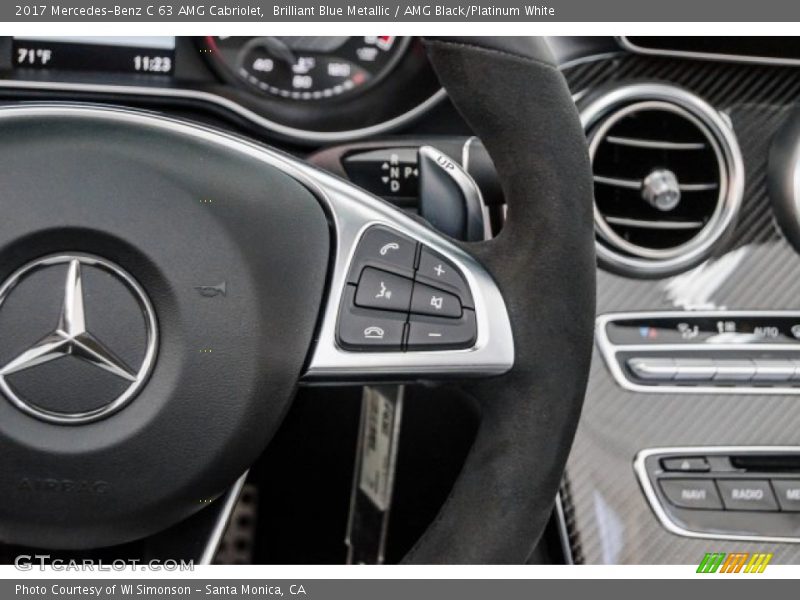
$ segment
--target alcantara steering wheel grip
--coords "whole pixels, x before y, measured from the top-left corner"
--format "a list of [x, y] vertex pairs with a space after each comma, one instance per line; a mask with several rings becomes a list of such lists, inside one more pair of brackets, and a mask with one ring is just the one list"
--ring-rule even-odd
[[506, 302], [514, 337], [515, 364], [509, 372], [498, 378], [465, 384], [464, 388], [478, 400], [482, 415], [478, 436], [451, 494], [435, 521], [404, 561], [418, 563], [523, 563], [529, 556], [549, 519], [581, 410], [590, 365], [595, 309], [595, 269], [591, 173], [584, 133], [566, 81], [556, 67], [544, 39], [525, 37], [479, 38], [427, 38], [428, 56], [452, 101], [487, 148], [497, 168], [508, 207], [508, 218], [500, 235], [491, 241], [463, 245], [492, 275]]
[[589, 367], [594, 313], [594, 262], [590, 172], [584, 137], [571, 96], [543, 41], [526, 38], [427, 39], [429, 56], [448, 94], [492, 154], [509, 204], [508, 221], [497, 239], [472, 245], [454, 242], [354, 186], [294, 158], [236, 136], [193, 123], [128, 109], [55, 104], [0, 107], [0, 161], [6, 218], [0, 221], [0, 494], [0, 540], [46, 548], [86, 548], [108, 546], [151, 535], [195, 513], [229, 488], [264, 450], [286, 412], [299, 384], [460, 378], [482, 408], [479, 434], [449, 499], [406, 562], [524, 563], [548, 519], [580, 412]]

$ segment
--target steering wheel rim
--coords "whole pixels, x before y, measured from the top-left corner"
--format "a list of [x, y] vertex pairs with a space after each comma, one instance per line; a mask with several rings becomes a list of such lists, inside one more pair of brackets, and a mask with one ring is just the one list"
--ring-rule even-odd
[[[79, 165], [65, 158], [57, 166], [63, 172], [18, 184], [17, 228], [0, 228], [0, 254], [16, 266], [66, 249], [109, 258], [147, 288], [159, 317], [163, 340], [158, 362], [140, 397], [106, 419], [81, 425], [81, 436], [62, 424], [37, 422], [6, 403], [1, 404], [0, 444], [7, 461], [18, 460], [0, 480], [11, 501], [0, 510], [0, 537], [13, 542], [74, 548], [76, 531], [83, 527], [82, 545], [106, 545], [140, 537], [199, 510], [198, 502], [220, 495], [263, 449], [287, 409], [295, 382], [303, 375], [317, 381], [353, 373], [353, 363], [366, 375], [425, 378], [470, 371], [503, 376], [464, 386], [481, 407], [482, 419], [477, 439], [447, 502], [405, 562], [524, 563], [549, 517], [578, 418], [588, 374], [594, 313], [594, 264], [590, 169], [584, 136], [571, 96], [543, 41], [526, 38], [426, 39], [430, 59], [454, 103], [490, 151], [502, 181], [509, 208], [507, 225], [497, 239], [479, 244], [458, 244], [408, 219], [349, 184], [298, 165], [298, 161], [219, 132], [142, 113], [83, 107], [13, 107], [2, 110], [0, 128], [27, 134], [29, 148], [39, 151], [57, 142], [56, 132], [73, 134], [73, 154], [107, 168], [104, 178], [87, 176], [87, 193], [120, 194], [107, 210], [97, 198], [84, 198], [68, 181]], [[420, 354], [399, 371], [390, 354], [332, 351], [336, 316], [347, 288], [347, 265], [368, 224], [387, 223], [448, 258], [463, 271], [475, 297], [479, 337], [474, 349]], [[213, 280], [187, 285], [185, 265], [217, 275], [233, 268], [242, 293], [232, 292], [241, 322], [252, 319], [252, 332], [236, 329], [246, 342], [237, 357], [227, 328], [235, 314], [226, 306], [218, 316], [204, 308], [203, 318], [217, 324], [223, 351], [215, 370], [204, 374], [195, 357], [176, 366], [175, 344], [198, 325], [194, 290], [220, 289]], [[167, 212], [163, 220], [189, 218], [192, 230], [174, 221], [175, 233], [185, 246], [199, 230], [219, 247], [204, 254], [202, 266], [186, 252], [170, 257], [167, 226], [147, 216], [148, 226], [161, 230], [145, 249], [137, 248], [142, 223], [118, 223], [139, 172], [157, 173], [159, 189], [138, 181], [146, 205]], [[236, 171], [245, 183], [231, 190], [229, 212], [197, 209], [200, 187], [188, 191], [185, 169], [212, 190], [207, 165]], [[139, 490], [131, 480], [141, 476], [130, 462], [156, 448], [174, 453], [185, 462], [165, 461]], [[227, 381], [234, 398], [225, 410], [208, 402], [193, 406], [182, 387], [209, 398], [201, 383], [222, 394], [219, 379], [228, 369], [238, 376]], [[300, 265], [306, 278], [277, 292], [263, 281], [265, 274], [288, 273]], [[76, 500], [70, 492], [105, 479], [116, 479], [102, 493]], [[289, 327], [262, 307], [281, 304], [293, 306]], [[264, 186], [274, 192], [268, 219], [256, 197]], [[59, 475], [42, 484], [31, 472], [36, 463]], [[124, 145], [127, 156], [101, 144], [97, 131]], [[175, 431], [175, 439], [164, 441], [169, 429], [188, 418], [196, 430]], [[78, 211], [74, 217], [53, 216], [43, 189], [63, 211]], [[361, 218], [350, 232], [337, 202]], [[262, 354], [277, 371], [266, 376], [257, 372]], [[22, 163], [8, 163], [6, 177], [18, 177]], [[109, 513], [93, 523], [90, 512], [105, 508]], [[138, 124], [166, 148], [133, 129]], [[326, 275], [329, 249], [335, 273]], [[198, 435], [203, 420], [216, 426]], [[323, 229], [333, 226], [334, 243]], [[266, 229], [275, 240], [261, 241]], [[164, 208], [164, 195], [176, 197]], [[0, 297], [0, 328], [5, 308]], [[262, 405], [269, 391], [271, 406]], [[245, 247], [245, 240], [263, 251]]]
[[[426, 39], [430, 60], [454, 104], [486, 147], [495, 164], [508, 206], [507, 220], [498, 238], [475, 244], [461, 244], [489, 270], [506, 300], [515, 340], [515, 365], [506, 375], [465, 387], [481, 408], [481, 424], [475, 442], [450, 495], [435, 521], [404, 560], [413, 563], [523, 563], [530, 556], [550, 517], [579, 418], [589, 372], [595, 308], [595, 268], [591, 172], [585, 138], [571, 94], [543, 38], [446, 38]], [[479, 83], [492, 81], [492, 90]]]

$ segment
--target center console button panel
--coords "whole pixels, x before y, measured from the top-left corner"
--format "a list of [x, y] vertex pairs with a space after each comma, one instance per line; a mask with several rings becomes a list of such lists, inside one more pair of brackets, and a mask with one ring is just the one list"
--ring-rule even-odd
[[719, 447], [663, 448], [643, 450], [635, 457], [634, 468], [641, 486], [656, 516], [665, 528], [678, 535], [725, 539], [800, 542], [800, 447]]
[[699, 344], [800, 344], [800, 312], [766, 311], [679, 311], [675, 312], [630, 313], [606, 316], [612, 317], [605, 322], [606, 334], [610, 342], [616, 345], [640, 345], [661, 346], [668, 344], [690, 345]]
[[598, 318], [596, 332], [598, 346], [611, 372], [622, 387], [638, 392], [665, 393], [719, 393], [800, 394], [800, 312], [786, 311], [664, 311], [666, 312], [608, 314]]

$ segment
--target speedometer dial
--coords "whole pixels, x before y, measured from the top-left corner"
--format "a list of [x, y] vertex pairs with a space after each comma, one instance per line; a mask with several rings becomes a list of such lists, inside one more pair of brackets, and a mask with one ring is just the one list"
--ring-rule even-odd
[[322, 100], [362, 90], [375, 83], [389, 73], [408, 47], [409, 38], [390, 36], [351, 37], [265, 36], [261, 37], [207, 37], [206, 42], [214, 60], [228, 71], [257, 90], [274, 96], [298, 100]]

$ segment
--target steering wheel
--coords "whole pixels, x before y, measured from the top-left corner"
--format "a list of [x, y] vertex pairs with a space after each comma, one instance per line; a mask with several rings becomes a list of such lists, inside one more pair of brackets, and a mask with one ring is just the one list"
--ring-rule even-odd
[[[508, 202], [508, 221], [498, 238], [477, 244], [453, 241], [351, 184], [276, 151], [224, 132], [151, 113], [85, 105], [15, 105], [0, 108], [0, 148], [4, 217], [0, 222], [0, 425], [0, 540], [46, 548], [93, 548], [121, 543], [156, 533], [194, 513], [227, 490], [264, 449], [290, 405], [298, 384], [458, 379], [481, 407], [480, 430], [447, 502], [404, 561], [412, 563], [520, 563], [528, 557], [549, 517], [580, 413], [590, 361], [594, 312], [594, 259], [590, 169], [584, 136], [571, 95], [543, 40], [528, 38], [443, 38], [425, 40], [430, 59], [449, 96], [492, 155]], [[378, 281], [395, 294], [373, 293]]]

